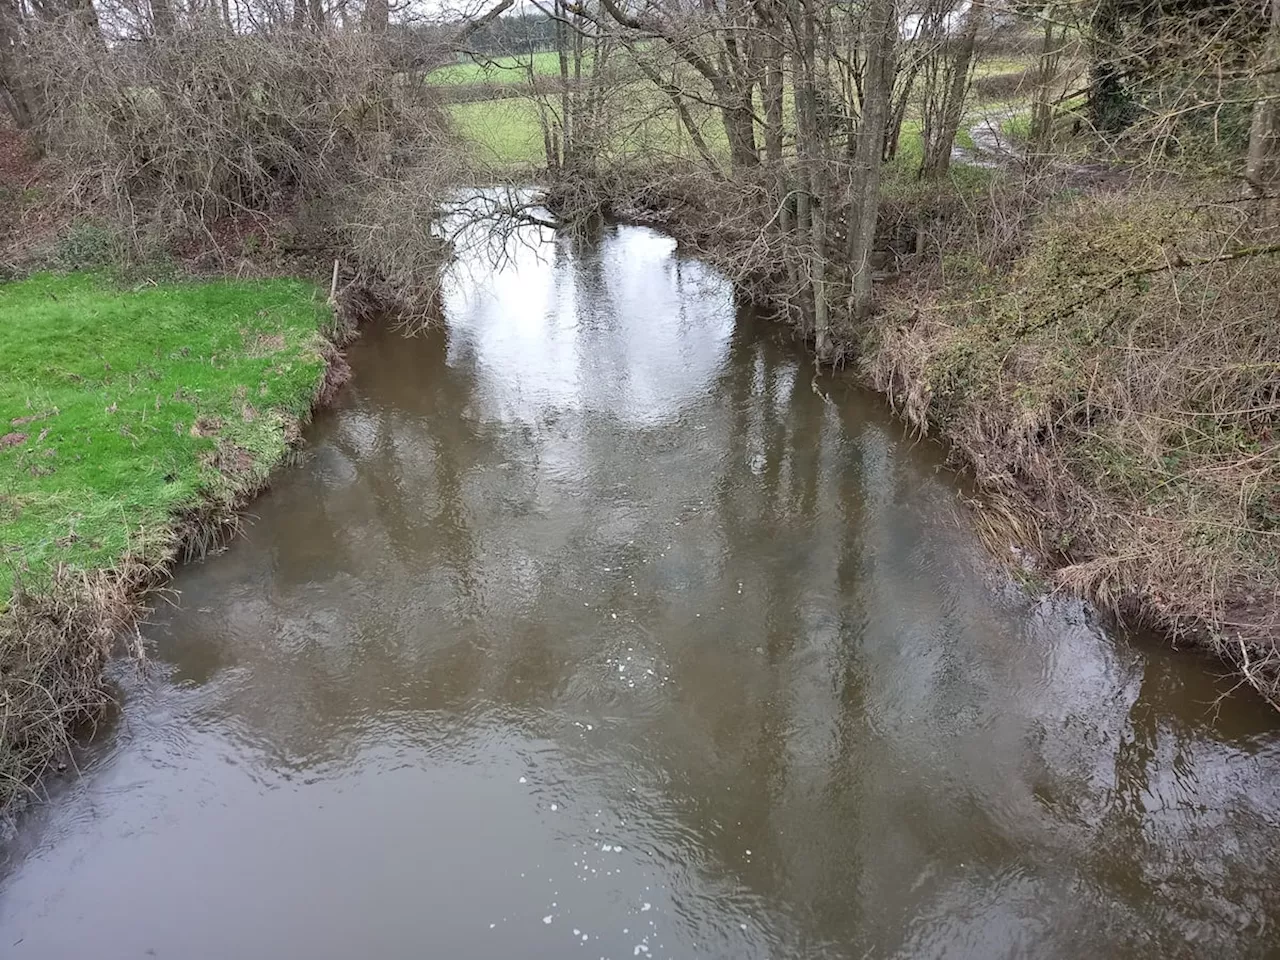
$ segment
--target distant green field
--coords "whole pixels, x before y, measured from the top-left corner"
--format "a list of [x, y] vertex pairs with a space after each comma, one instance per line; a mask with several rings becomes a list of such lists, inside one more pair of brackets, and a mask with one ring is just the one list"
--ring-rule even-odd
[[1030, 56], [1006, 56], [1004, 57], [988, 57], [979, 59], [974, 65], [973, 75], [975, 79], [979, 78], [997, 76], [1018, 73], [1028, 69], [1035, 64], [1035, 58]]
[[475, 146], [477, 159], [487, 165], [499, 167], [525, 167], [536, 166], [544, 162], [543, 140], [536, 105], [532, 100], [520, 98], [501, 99], [452, 104], [449, 109], [459, 133]]
[[[474, 145], [478, 163], [500, 169], [537, 167], [546, 163], [538, 103], [534, 98], [508, 97], [497, 99], [450, 104], [450, 112], [460, 134]], [[668, 100], [651, 85], [637, 83], [617, 95], [616, 106], [609, 114], [611, 127], [607, 153], [614, 158], [626, 156], [697, 158], [697, 152]], [[689, 104], [709, 149], [727, 159], [727, 142], [722, 125], [711, 109], [701, 105]], [[549, 102], [545, 105], [553, 118], [556, 104]]]
[[[539, 104], [534, 97], [510, 96], [497, 99], [453, 103], [448, 107], [460, 134], [475, 146], [475, 159], [482, 165], [500, 169], [541, 167], [545, 162], [542, 127], [539, 121]], [[666, 96], [643, 79], [627, 81], [612, 91], [608, 153], [615, 158], [630, 156], [658, 159], [666, 157], [699, 158], [696, 150]], [[553, 51], [518, 57], [503, 57], [489, 63], [458, 63], [439, 68], [431, 74], [432, 82], [454, 85], [489, 83], [517, 84], [528, 75], [530, 64], [537, 75], [558, 74], [558, 58]], [[713, 155], [728, 160], [727, 140], [719, 116], [711, 105], [692, 99], [685, 101]], [[911, 110], [903, 131], [899, 158], [902, 164], [918, 163], [920, 153], [918, 112]], [[974, 71], [978, 77], [1017, 73], [1029, 67], [1028, 58], [1001, 58], [981, 62]], [[961, 146], [972, 146], [972, 139], [964, 126], [956, 137]], [[553, 119], [557, 105], [554, 98], [544, 98], [544, 107]], [[788, 83], [785, 96], [787, 116], [791, 111], [791, 91]], [[979, 105], [974, 104], [972, 122], [979, 120]], [[757, 104], [757, 112], [763, 116], [763, 106]]]
[[552, 50], [538, 53], [498, 57], [491, 60], [470, 60], [440, 67], [430, 73], [428, 79], [431, 83], [446, 85], [462, 85], [484, 83], [516, 83], [527, 78], [531, 67], [535, 75], [555, 75], [559, 73], [558, 55]]

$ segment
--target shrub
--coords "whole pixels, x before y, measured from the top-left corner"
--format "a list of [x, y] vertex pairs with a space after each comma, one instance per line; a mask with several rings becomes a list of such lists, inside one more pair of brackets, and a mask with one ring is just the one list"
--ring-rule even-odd
[[50, 29], [32, 38], [47, 95], [42, 135], [77, 206], [114, 218], [133, 238], [145, 229], [198, 230], [223, 217], [288, 213], [302, 205], [322, 203], [333, 211], [372, 182], [386, 180], [413, 154], [439, 146], [446, 138], [445, 118], [429, 85], [401, 83], [386, 47], [375, 37], [354, 30], [322, 35], [299, 31], [240, 34], [195, 23], [168, 36], [107, 45], [82, 33]]

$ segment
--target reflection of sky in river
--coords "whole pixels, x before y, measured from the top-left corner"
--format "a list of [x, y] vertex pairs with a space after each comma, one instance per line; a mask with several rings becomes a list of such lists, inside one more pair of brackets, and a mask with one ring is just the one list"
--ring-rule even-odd
[[466, 253], [446, 283], [445, 301], [451, 329], [450, 366], [466, 360], [474, 363], [485, 408], [469, 412], [483, 419], [536, 421], [567, 411], [588, 411], [635, 424], [667, 420], [707, 389], [724, 360], [733, 326], [732, 286], [700, 263], [673, 256], [674, 241], [651, 230], [607, 230], [590, 257], [579, 256], [571, 239], [561, 238], [542, 250], [518, 241], [507, 245], [507, 260], [495, 269], [484, 252]]
[[729, 288], [652, 232], [624, 226], [589, 247], [547, 237], [541, 256], [513, 242], [505, 270], [475, 251], [462, 256], [446, 295], [446, 324], [412, 339], [375, 327], [350, 347], [354, 380], [309, 430], [305, 457], [253, 505], [254, 524], [220, 556], [180, 571], [176, 605], [162, 604], [143, 631], [156, 656], [143, 676], [120, 664], [124, 714], [0, 861], [0, 957], [334, 958], [661, 957], [757, 959], [1272, 957], [1276, 940], [1280, 736], [1265, 704], [1233, 696], [1194, 658], [1106, 636], [1076, 600], [1030, 597], [989, 567], [934, 451], [843, 378], [814, 374], [809, 355], [748, 316], [732, 332]]

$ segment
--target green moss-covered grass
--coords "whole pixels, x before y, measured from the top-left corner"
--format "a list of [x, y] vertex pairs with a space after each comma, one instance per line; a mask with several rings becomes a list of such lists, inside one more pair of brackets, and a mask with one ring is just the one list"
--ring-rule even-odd
[[11, 593], [15, 572], [38, 583], [61, 563], [89, 571], [110, 569], [127, 556], [145, 557], [171, 543], [174, 518], [211, 501], [231, 502], [263, 477], [286, 453], [288, 430], [309, 411], [326, 369], [322, 348], [331, 313], [313, 286], [294, 281], [186, 283], [125, 289], [90, 275], [43, 275], [0, 286], [0, 544], [0, 610]]

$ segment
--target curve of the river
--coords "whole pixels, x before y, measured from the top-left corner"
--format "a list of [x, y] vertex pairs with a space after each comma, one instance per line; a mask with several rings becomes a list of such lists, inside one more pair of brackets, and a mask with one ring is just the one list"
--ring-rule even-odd
[[500, 269], [465, 255], [445, 292], [445, 324], [416, 339], [372, 329], [351, 349], [354, 383], [309, 429], [305, 456], [253, 507], [254, 525], [223, 554], [178, 573], [179, 600], [145, 628], [155, 656], [144, 678], [121, 666], [122, 712], [85, 755], [82, 773], [21, 824], [0, 878], [0, 956], [18, 958], [750, 958], [1275, 957], [1280, 929], [1280, 723], [1261, 703], [1216, 679], [1210, 664], [1100, 629], [1077, 602], [1027, 596], [992, 570], [957, 504], [958, 486], [931, 445], [913, 443], [872, 398], [837, 377], [821, 377], [775, 327], [736, 314], [729, 284], [652, 231], [618, 226], [589, 243], [554, 237], [514, 245]]

